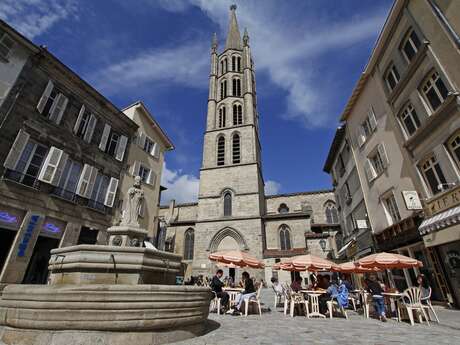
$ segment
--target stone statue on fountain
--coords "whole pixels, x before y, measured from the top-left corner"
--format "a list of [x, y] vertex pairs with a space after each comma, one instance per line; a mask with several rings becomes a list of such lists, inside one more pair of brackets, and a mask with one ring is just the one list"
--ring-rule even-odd
[[120, 224], [111, 227], [106, 230], [109, 235], [109, 245], [116, 246], [125, 246], [138, 247], [142, 246], [142, 243], [147, 235], [147, 230], [140, 227], [139, 222], [139, 215], [145, 202], [143, 190], [141, 188], [141, 178], [137, 175], [134, 180], [133, 186], [128, 189], [125, 207], [122, 213], [122, 218]]
[[139, 227], [138, 219], [142, 209], [144, 201], [144, 193], [141, 187], [141, 178], [137, 175], [134, 180], [133, 186], [128, 190], [127, 197], [128, 197], [125, 208], [122, 214], [122, 219], [120, 225], [131, 226], [135, 226]]

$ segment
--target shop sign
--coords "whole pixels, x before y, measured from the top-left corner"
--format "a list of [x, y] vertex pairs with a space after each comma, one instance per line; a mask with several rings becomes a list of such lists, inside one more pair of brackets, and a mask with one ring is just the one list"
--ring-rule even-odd
[[26, 211], [19, 210], [12, 208], [7, 207], [3, 209], [0, 209], [0, 227], [2, 227], [13, 230], [17, 230], [19, 228], [24, 216], [25, 212]]
[[422, 209], [422, 205], [419, 197], [417, 191], [402, 191], [402, 193], [406, 206], [407, 210], [420, 210]]
[[425, 212], [427, 216], [431, 216], [438, 213], [456, 206], [460, 204], [460, 186], [452, 190], [447, 192], [436, 198], [432, 200], [427, 203], [425, 208]]
[[368, 228], [367, 221], [368, 220], [362, 219], [357, 219], [356, 222], [357, 228], [360, 229], [366, 229]]
[[39, 221], [40, 217], [39, 215], [32, 215], [27, 226], [24, 234], [20, 243], [18, 247], [18, 257], [23, 257], [25, 254], [29, 242], [38, 221]]
[[46, 218], [41, 229], [41, 235], [45, 236], [56, 237], [60, 237], [62, 233], [65, 228], [65, 222], [60, 221], [60, 220], [48, 217], [46, 217]]

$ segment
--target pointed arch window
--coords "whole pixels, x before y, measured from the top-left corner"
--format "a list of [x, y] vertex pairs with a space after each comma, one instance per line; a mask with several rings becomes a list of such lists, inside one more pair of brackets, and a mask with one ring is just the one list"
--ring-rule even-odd
[[221, 95], [221, 99], [225, 99], [223, 98], [227, 97], [227, 81], [225, 80], [221, 82], [221, 86], [220, 91]]
[[221, 73], [223, 74], [227, 72], [227, 67], [228, 63], [226, 58], [222, 60], [221, 61]]
[[190, 228], [186, 230], [184, 237], [184, 260], [193, 260], [194, 254], [194, 229]]
[[233, 104], [233, 125], [240, 125], [243, 123], [242, 110], [242, 106], [240, 105], [235, 104], [234, 106]]
[[224, 216], [231, 216], [232, 214], [232, 196], [230, 192], [225, 192], [224, 197], [223, 195], [224, 203]]
[[236, 56], [232, 56], [232, 71], [236, 71], [237, 65], [236, 60]]
[[283, 226], [282, 224], [279, 231], [280, 243], [280, 249], [283, 250], [288, 250], [292, 249], [290, 235], [290, 230], [288, 226], [283, 224]]
[[217, 153], [217, 165], [220, 166], [224, 165], [225, 163], [225, 139], [222, 135], [218, 140]]
[[226, 126], [226, 107], [221, 107], [219, 110], [219, 116], [218, 123], [218, 127], [221, 128]]
[[239, 134], [235, 134], [232, 139], [232, 158], [233, 164], [239, 164], [241, 160], [241, 153], [240, 142], [240, 138]]
[[241, 72], [241, 57], [237, 57], [237, 71], [240, 72]]
[[233, 96], [241, 97], [241, 80], [239, 79], [233, 79], [232, 89], [233, 93], [232, 91]]
[[330, 202], [328, 202], [325, 209], [326, 221], [329, 224], [335, 224], [339, 223], [339, 221], [337, 209], [334, 203]]

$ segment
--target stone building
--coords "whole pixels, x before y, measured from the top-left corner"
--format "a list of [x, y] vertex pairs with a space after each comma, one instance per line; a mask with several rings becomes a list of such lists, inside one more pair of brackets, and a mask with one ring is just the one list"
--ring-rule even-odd
[[[209, 90], [208, 107], [198, 199], [198, 203], [165, 206], [159, 209], [162, 221], [158, 235], [158, 246], [182, 254], [187, 265], [186, 276], [202, 274], [210, 275], [217, 267], [208, 260], [209, 253], [219, 250], [235, 249], [247, 251], [254, 256], [265, 260], [267, 265], [265, 274], [261, 271], [252, 272], [261, 278], [270, 279], [272, 263], [285, 257], [312, 252], [325, 256], [335, 251], [334, 236], [339, 228], [334, 196], [331, 191], [320, 191], [269, 196], [265, 196], [261, 160], [261, 147], [259, 137], [259, 124], [260, 116], [258, 112], [254, 63], [251, 54], [248, 31], [241, 37], [235, 13], [236, 6], [231, 6], [229, 27], [224, 50], [219, 54], [217, 36], [213, 37], [211, 51], [211, 70], [209, 80]], [[225, 273], [237, 278], [242, 271], [231, 269]]]
[[[133, 184], [135, 176], [140, 176], [143, 184], [144, 197], [148, 202], [144, 203], [139, 215], [140, 217], [139, 222], [140, 226], [148, 231], [148, 237], [152, 238], [158, 227], [158, 215], [160, 191], [160, 184], [165, 152], [173, 149], [175, 147], [149, 111], [140, 100], [122, 110], [125, 115], [136, 123], [139, 127], [135, 136], [131, 141], [127, 151], [127, 163], [128, 167], [125, 171], [120, 183], [120, 195], [125, 196], [128, 190]], [[117, 210], [115, 218], [120, 219], [123, 208], [123, 200], [120, 200], [119, 206]]]
[[[0, 75], [1, 85], [8, 85], [4, 99], [0, 106], [0, 283], [47, 283], [49, 249], [82, 243], [105, 243], [104, 230], [112, 224], [113, 208], [118, 204], [119, 196], [118, 184], [121, 175], [126, 169], [126, 147], [134, 136], [138, 126], [104, 97], [45, 49], [36, 46], [5, 23], [0, 20]], [[9, 37], [7, 48], [10, 50], [5, 54], [5, 34]]]
[[424, 273], [429, 277], [433, 292], [433, 298], [445, 300], [460, 305], [460, 240], [456, 196], [460, 175], [460, 142], [459, 73], [458, 68], [460, 41], [460, 3], [456, 1], [398, 1], [394, 3], [367, 65], [359, 80], [341, 117], [346, 125], [346, 138], [351, 144], [352, 157], [358, 170], [369, 222], [377, 250], [393, 251], [420, 259], [425, 266], [419, 269], [393, 270], [390, 278], [399, 289], [414, 285], [416, 274]]

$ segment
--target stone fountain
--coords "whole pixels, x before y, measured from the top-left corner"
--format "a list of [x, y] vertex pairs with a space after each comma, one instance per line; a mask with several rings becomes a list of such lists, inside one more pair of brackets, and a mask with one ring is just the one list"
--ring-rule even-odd
[[76, 245], [52, 250], [49, 265], [50, 285], [9, 285], [4, 289], [0, 302], [0, 325], [6, 326], [0, 332], [0, 340], [7, 344], [35, 344], [126, 344], [131, 341], [137, 345], [158, 344], [181, 340], [202, 334], [206, 330], [211, 294], [209, 288], [189, 286], [175, 286], [175, 276], [181, 272], [181, 256], [141, 246], [148, 232], [138, 225], [138, 211], [144, 201], [139, 177], [128, 191], [126, 208], [124, 209], [121, 223], [108, 229], [109, 245]]

